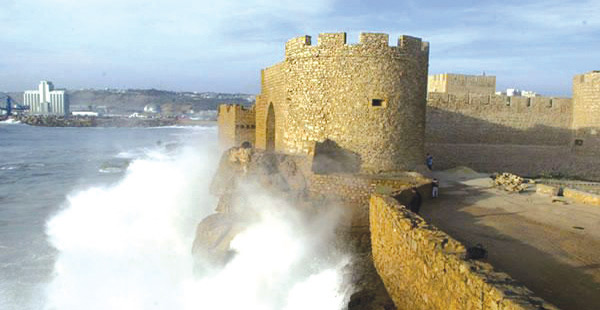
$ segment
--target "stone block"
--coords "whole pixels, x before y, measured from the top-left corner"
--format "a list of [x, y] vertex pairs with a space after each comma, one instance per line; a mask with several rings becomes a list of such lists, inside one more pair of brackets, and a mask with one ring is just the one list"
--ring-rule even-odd
[[563, 196], [572, 200], [579, 203], [587, 204], [591, 205], [600, 206], [600, 195], [598, 195], [578, 190], [567, 188], [566, 187], [563, 191]]
[[556, 186], [552, 186], [543, 184], [536, 184], [536, 193], [541, 195], [550, 196], [558, 196], [560, 189], [560, 188]]

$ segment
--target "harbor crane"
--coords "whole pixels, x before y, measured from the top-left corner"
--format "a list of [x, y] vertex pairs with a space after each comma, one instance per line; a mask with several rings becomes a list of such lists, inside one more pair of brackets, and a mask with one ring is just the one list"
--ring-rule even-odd
[[[29, 107], [28, 106], [20, 105], [9, 96], [5, 94], [0, 94], [0, 99], [1, 101], [5, 101], [5, 105], [4, 106], [0, 106], [0, 110], [4, 110], [6, 115], [7, 116], [11, 116], [13, 111], [24, 111], [29, 109]], [[14, 105], [12, 104], [15, 103]]]

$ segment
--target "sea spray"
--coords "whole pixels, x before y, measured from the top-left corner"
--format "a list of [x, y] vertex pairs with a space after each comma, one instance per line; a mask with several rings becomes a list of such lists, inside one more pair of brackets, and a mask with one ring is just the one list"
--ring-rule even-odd
[[332, 240], [337, 217], [334, 211], [312, 222], [282, 201], [270, 196], [255, 188], [247, 193], [248, 206], [258, 214], [255, 221], [230, 243], [235, 254], [225, 266], [199, 274], [192, 273], [194, 261], [191, 252], [195, 225], [212, 212], [216, 201], [207, 191], [217, 160], [206, 150], [186, 148], [176, 154], [153, 153], [149, 158], [133, 160], [122, 181], [110, 187], [96, 187], [70, 195], [64, 208], [46, 224], [49, 242], [58, 250], [53, 279], [47, 289], [47, 309], [238, 309], [242, 307], [252, 309], [341, 309], [348, 298], [342, 284], [341, 271], [349, 258], [338, 254], [332, 255], [324, 244]]

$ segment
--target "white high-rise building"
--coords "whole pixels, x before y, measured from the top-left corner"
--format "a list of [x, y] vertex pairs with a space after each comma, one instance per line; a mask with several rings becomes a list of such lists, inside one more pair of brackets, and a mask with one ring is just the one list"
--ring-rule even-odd
[[54, 90], [54, 86], [52, 82], [48, 81], [41, 81], [37, 90], [29, 90], [24, 92], [24, 104], [30, 107], [30, 114], [49, 115], [69, 115], [69, 105], [68, 98], [64, 90]]

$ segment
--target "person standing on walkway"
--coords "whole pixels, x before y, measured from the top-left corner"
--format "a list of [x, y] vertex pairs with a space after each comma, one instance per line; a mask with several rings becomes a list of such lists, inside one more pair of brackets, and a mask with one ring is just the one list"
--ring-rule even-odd
[[432, 198], [437, 198], [439, 193], [439, 182], [435, 177], [432, 181]]
[[431, 154], [427, 153], [426, 158], [426, 164], [429, 170], [432, 170], [433, 162], [433, 156]]

